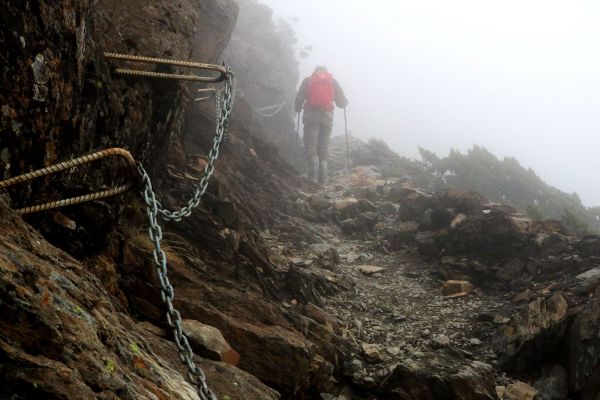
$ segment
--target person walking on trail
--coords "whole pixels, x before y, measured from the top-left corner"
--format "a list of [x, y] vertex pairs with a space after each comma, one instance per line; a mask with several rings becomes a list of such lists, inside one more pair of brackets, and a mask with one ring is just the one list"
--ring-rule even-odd
[[327, 70], [326, 67], [318, 66], [312, 75], [304, 79], [299, 89], [295, 103], [295, 111], [299, 113], [304, 109], [303, 121], [304, 127], [304, 143], [308, 169], [308, 178], [317, 182], [323, 186], [327, 177], [328, 149], [333, 126], [334, 104], [341, 108], [345, 108], [348, 102], [339, 84]]

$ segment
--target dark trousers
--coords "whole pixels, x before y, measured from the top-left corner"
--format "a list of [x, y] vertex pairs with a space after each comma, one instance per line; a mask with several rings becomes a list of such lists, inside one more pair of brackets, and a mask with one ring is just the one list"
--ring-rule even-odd
[[328, 149], [333, 126], [333, 113], [306, 109], [304, 112], [303, 122], [304, 126], [304, 145], [307, 159], [311, 160], [313, 156], [318, 156], [321, 161], [326, 161], [328, 158]]

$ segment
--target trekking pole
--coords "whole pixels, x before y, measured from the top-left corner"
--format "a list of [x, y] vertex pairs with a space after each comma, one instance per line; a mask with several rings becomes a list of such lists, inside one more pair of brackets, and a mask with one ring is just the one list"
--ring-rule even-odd
[[346, 138], [347, 158], [347, 167], [348, 175], [350, 175], [350, 159], [349, 144], [348, 129], [347, 122], [346, 107], [344, 107], [344, 114], [345, 130]]
[[296, 138], [295, 143], [296, 145], [295, 150], [295, 154], [296, 162], [297, 164], [298, 158], [299, 140], [299, 134], [300, 122], [301, 112], [298, 112], [297, 120], [296, 133]]

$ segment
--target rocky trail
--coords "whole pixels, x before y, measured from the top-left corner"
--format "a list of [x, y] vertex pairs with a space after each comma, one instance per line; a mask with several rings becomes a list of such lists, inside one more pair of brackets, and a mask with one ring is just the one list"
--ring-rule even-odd
[[[600, 235], [576, 236], [558, 220], [531, 220], [509, 204], [496, 204], [477, 193], [452, 188], [432, 189], [412, 162], [401, 164], [388, 147], [352, 140], [353, 169], [350, 177], [341, 171], [346, 165], [345, 141], [333, 138], [331, 149], [331, 182], [323, 189], [303, 177], [291, 108], [266, 121], [255, 108], [293, 99], [299, 76], [293, 29], [274, 20], [272, 10], [254, 0], [41, 1], [15, 2], [1, 0], [0, 35], [3, 83], [0, 89], [0, 170], [4, 180], [106, 148], [123, 147], [146, 168], [160, 203], [170, 210], [187, 203], [201, 181], [215, 135], [215, 104], [194, 101], [196, 87], [187, 83], [124, 78], [115, 72], [115, 64], [104, 56], [105, 51], [222, 64], [224, 53], [238, 79], [239, 91], [222, 148], [201, 203], [182, 221], [160, 220], [168, 275], [174, 291], [173, 305], [181, 314], [195, 364], [205, 372], [207, 383], [219, 400], [376, 400], [600, 400]], [[156, 268], [139, 178], [113, 161], [107, 161], [11, 187], [0, 192], [0, 399], [199, 399], [205, 388], [188, 380], [172, 334], [180, 335], [165, 319], [163, 271]], [[14, 209], [105, 189], [130, 178], [133, 190], [120, 196], [20, 217]], [[147, 72], [163, 72], [156, 65]]]
[[[323, 312], [317, 308], [309, 309], [308, 314], [333, 329], [344, 341], [348, 351], [342, 373], [357, 388], [367, 391], [375, 389], [388, 379], [401, 360], [427, 358], [426, 353], [441, 349], [446, 349], [467, 360], [498, 364], [492, 342], [497, 332], [497, 326], [507, 321], [512, 302], [510, 298], [488, 295], [479, 290], [472, 291], [472, 284], [462, 293], [463, 287], [443, 289], [441, 277], [436, 272], [433, 264], [424, 260], [412, 246], [405, 246], [401, 251], [389, 251], [376, 235], [369, 238], [351, 238], [337, 224], [329, 222], [307, 222], [319, 243], [310, 244], [291, 241], [272, 230], [262, 233], [273, 249], [278, 249], [287, 258], [291, 268], [300, 268], [321, 275], [341, 288], [334, 295], [323, 298]], [[335, 180], [312, 196], [314, 206], [319, 207], [314, 199], [320, 199], [323, 209], [335, 203], [338, 211], [355, 204], [358, 200], [347, 195], [353, 184], [352, 180], [343, 174], [338, 174]], [[396, 210], [391, 202], [375, 201], [371, 203], [389, 220], [393, 220]], [[282, 303], [287, 308], [302, 307], [294, 298]], [[510, 383], [509, 378], [498, 376], [495, 382], [499, 385]]]

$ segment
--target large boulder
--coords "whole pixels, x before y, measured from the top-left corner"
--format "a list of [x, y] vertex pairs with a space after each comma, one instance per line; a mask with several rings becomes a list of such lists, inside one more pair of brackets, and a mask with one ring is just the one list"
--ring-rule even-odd
[[567, 327], [567, 321], [568, 303], [561, 294], [556, 294], [548, 298], [538, 298], [512, 317], [509, 323], [504, 327], [502, 332], [495, 342], [495, 346], [501, 357], [501, 363], [504, 369], [512, 371], [522, 372], [540, 365], [542, 361], [555, 355], [558, 346], [565, 334]]
[[236, 366], [239, 364], [240, 356], [229, 344], [218, 329], [194, 320], [186, 320], [183, 320], [183, 328], [189, 340], [192, 349], [198, 354], [202, 356], [213, 360], [220, 361]]
[[424, 216], [425, 211], [431, 207], [431, 196], [419, 190], [400, 186], [393, 186], [387, 194], [387, 200], [393, 203], [399, 204], [399, 219], [403, 222], [414, 220], [422, 220]]
[[401, 249], [403, 245], [410, 242], [414, 239], [414, 235], [418, 232], [419, 224], [415, 221], [410, 221], [401, 223], [396, 227], [386, 227], [383, 232], [383, 237], [388, 241], [390, 250], [397, 250]]
[[476, 361], [467, 361], [457, 354], [449, 354], [441, 353], [425, 353], [423, 357], [416, 360], [408, 359], [402, 361], [395, 369], [384, 384], [385, 388], [386, 399], [395, 400], [430, 400], [434, 399], [471, 400], [490, 400], [497, 399], [495, 388], [495, 381], [493, 369], [490, 365]]
[[466, 192], [453, 189], [448, 189], [434, 194], [431, 199], [432, 206], [435, 208], [449, 209], [453, 209], [460, 213], [468, 215], [476, 213], [480, 213], [483, 207], [483, 204], [487, 203], [487, 200], [477, 192], [471, 191]]
[[370, 212], [366, 212], [359, 215], [355, 218], [344, 220], [340, 222], [340, 227], [343, 233], [347, 235], [358, 234], [364, 234], [372, 231], [374, 227], [378, 220], [377, 214]]
[[454, 229], [449, 230], [438, 237], [437, 243], [439, 250], [448, 255], [473, 255], [485, 260], [493, 261], [512, 257], [517, 255], [522, 256], [527, 255], [529, 238], [526, 224], [505, 213], [497, 211], [493, 211], [487, 214], [476, 215], [468, 218]]

